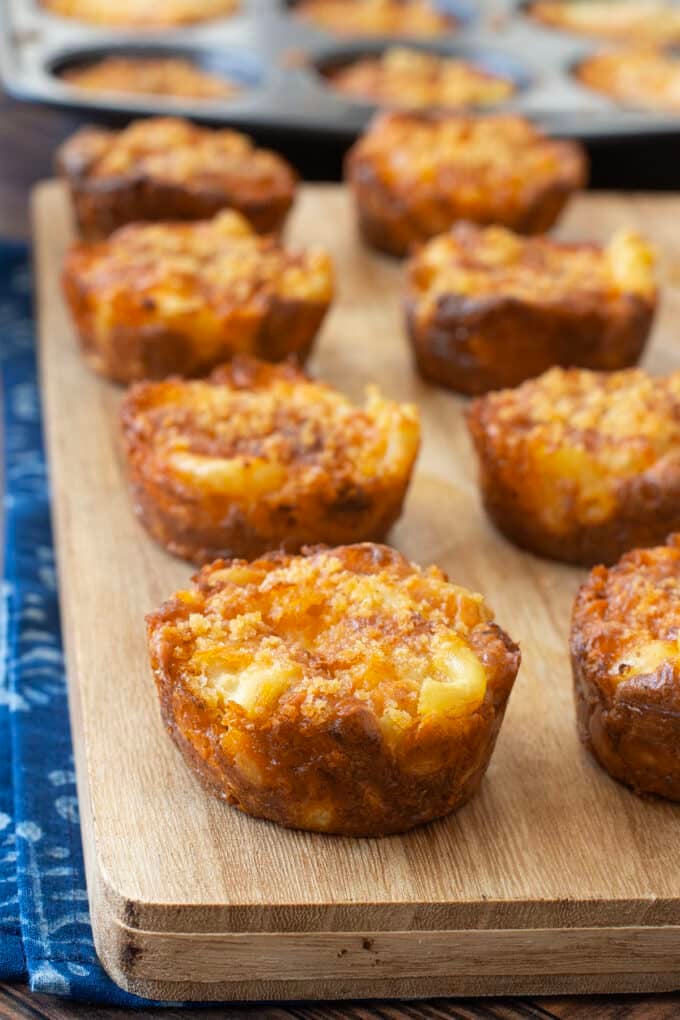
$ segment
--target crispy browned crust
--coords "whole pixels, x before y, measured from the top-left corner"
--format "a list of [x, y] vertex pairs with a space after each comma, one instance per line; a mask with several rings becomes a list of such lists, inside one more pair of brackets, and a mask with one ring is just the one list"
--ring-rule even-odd
[[[424, 379], [466, 395], [475, 396], [493, 390], [513, 387], [530, 378], [536, 377], [554, 365], [612, 371], [636, 365], [645, 348], [656, 310], [656, 295], [648, 298], [635, 293], [563, 294], [548, 300], [531, 301], [499, 292], [483, 295], [447, 293], [441, 295], [425, 318], [420, 313], [422, 294], [418, 284], [418, 257], [417, 253], [407, 268], [407, 289], [405, 301], [406, 324], [417, 368]], [[566, 245], [541, 238], [541, 244], [566, 251], [597, 247], [582, 245]], [[469, 224], [461, 225], [455, 234], [460, 238], [470, 234], [473, 246], [477, 231]]]
[[171, 221], [208, 219], [223, 208], [234, 208], [246, 217], [259, 234], [279, 232], [292, 204], [292, 195], [247, 196], [239, 193], [238, 184], [229, 190], [187, 190], [183, 187], [154, 181], [149, 178], [122, 178], [93, 181], [84, 176], [71, 176], [64, 169], [66, 164], [62, 163], [59, 170], [67, 176], [79, 233], [87, 240], [105, 238], [122, 225], [139, 221]]
[[[134, 247], [149, 233], [145, 224], [130, 224], [103, 241], [74, 243], [65, 260], [62, 277], [63, 287], [86, 361], [93, 370], [116, 382], [128, 383], [145, 379], [161, 379], [177, 373], [188, 377], [202, 375], [238, 352], [276, 363], [294, 355], [301, 364], [307, 359], [332, 297], [332, 265], [324, 253], [289, 252], [280, 247], [274, 239], [238, 234], [238, 229], [249, 230], [241, 219], [233, 240], [220, 234], [219, 223], [232, 214], [224, 213], [212, 223], [190, 225], [164, 224], [153, 227], [154, 232], [181, 238], [186, 262], [196, 254], [194, 235], [215, 231], [213, 257], [217, 261], [230, 242], [254, 261], [239, 279], [248, 285], [245, 295], [228, 280], [219, 293], [206, 279], [208, 261], [193, 260], [191, 284], [194, 303], [190, 314], [178, 314], [175, 307], [159, 304], [157, 296], [163, 289], [169, 297], [185, 298], [189, 268], [178, 278], [172, 252], [165, 284], [148, 270], [149, 252], [156, 242], [148, 241], [148, 248]], [[284, 273], [295, 267], [310, 284], [309, 295], [276, 293]], [[280, 266], [267, 282], [264, 267], [274, 257]], [[161, 240], [157, 248], [158, 267], [162, 267], [165, 254]]]
[[[161, 325], [146, 326], [141, 330], [131, 321], [122, 321], [111, 328], [104, 345], [94, 329], [91, 318], [91, 296], [75, 277], [65, 272], [63, 279], [65, 293], [75, 322], [85, 359], [92, 370], [116, 382], [125, 384], [146, 379], [154, 380], [176, 375], [191, 377], [203, 375], [233, 353], [234, 349], [226, 329], [224, 347], [218, 354], [205, 357], [200, 348], [194, 345], [192, 337], [169, 331]], [[327, 303], [272, 298], [255, 337], [251, 353], [254, 357], [274, 362], [281, 361], [292, 355], [303, 365], [313, 348], [314, 340], [328, 309]]]
[[160, 485], [152, 486], [134, 461], [134, 453], [128, 453], [130, 489], [135, 511], [149, 534], [173, 555], [199, 565], [221, 558], [235, 557], [252, 560], [272, 548], [295, 553], [311, 542], [319, 542], [323, 536], [330, 542], [343, 541], [382, 541], [401, 515], [406, 489], [386, 491], [379, 505], [355, 493], [318, 508], [319, 516], [311, 521], [307, 516], [311, 499], [294, 508], [281, 508], [267, 520], [261, 511], [257, 526], [237, 506], [231, 505], [219, 520], [215, 500], [202, 499], [187, 485], [182, 492], [174, 485], [171, 493]]
[[[519, 204], [508, 202], [504, 187], [493, 186], [470, 202], [462, 191], [438, 185], [437, 181], [385, 180], [385, 163], [366, 151], [364, 139], [385, 134], [386, 154], [390, 151], [390, 125], [407, 122], [433, 124], [446, 120], [472, 120], [471, 115], [419, 112], [379, 114], [365, 134], [349, 151], [345, 163], [345, 177], [354, 195], [360, 232], [368, 244], [381, 251], [396, 256], [406, 255], [417, 245], [446, 230], [457, 221], [466, 220], [483, 225], [497, 223], [523, 234], [545, 233], [555, 223], [572, 194], [587, 183], [587, 166], [584, 151], [576, 142], [548, 141], [540, 132], [536, 132], [536, 143], [548, 146], [559, 158], [559, 169], [547, 179], [524, 183], [523, 199]], [[521, 119], [497, 117], [497, 121]]]
[[440, 305], [430, 322], [420, 325], [416, 320], [413, 298], [406, 303], [407, 323], [417, 368], [424, 379], [473, 397], [492, 390], [515, 386], [525, 380], [539, 375], [553, 365], [576, 366], [598, 370], [616, 370], [636, 364], [643, 352], [653, 319], [654, 308], [638, 297], [629, 297], [614, 319], [606, 307], [584, 310], [567, 302], [551, 308], [532, 306], [500, 297], [470, 301], [447, 300]]
[[[542, 557], [583, 566], [614, 563], [630, 549], [659, 545], [672, 532], [680, 529], [680, 458], [671, 456], [662, 457], [643, 472], [626, 477], [617, 477], [615, 467], [606, 483], [616, 499], [612, 512], [601, 522], [586, 523], [579, 521], [574, 510], [570, 517], [568, 527], [557, 529], [548, 526], [541, 518], [535, 500], [542, 489], [545, 505], [554, 499], [550, 484], [537, 473], [535, 464], [530, 461], [528, 447], [515, 444], [512, 423], [499, 416], [498, 401], [523, 391], [512, 390], [490, 393], [473, 401], [467, 412], [467, 423], [479, 461], [479, 480], [485, 509], [499, 530], [515, 544]], [[571, 446], [567, 429], [561, 443], [566, 451]], [[524, 387], [542, 382], [540, 378], [525, 383]], [[591, 441], [596, 444], [599, 438], [593, 434]]]
[[[427, 207], [422, 205], [417, 195], [391, 194], [387, 191], [370, 164], [353, 155], [351, 149], [347, 162], [347, 179], [353, 191], [357, 210], [359, 230], [364, 240], [372, 247], [387, 254], [399, 257], [406, 256], [419, 244], [447, 229], [452, 223], [471, 217], [467, 209], [457, 206], [453, 195], [443, 197], [441, 207], [436, 206], [437, 199], [433, 197]], [[555, 224], [575, 189], [574, 185], [556, 182], [548, 186], [536, 188], [533, 195], [519, 215], [510, 217], [499, 207], [494, 208], [495, 197], [489, 196], [489, 207], [476, 215], [475, 220], [481, 224], [501, 223], [522, 234], [540, 234], [546, 232]]]
[[[482, 451], [480, 456], [483, 500], [487, 512], [499, 530], [515, 544], [541, 557], [587, 567], [597, 563], [612, 564], [628, 549], [655, 545], [680, 524], [678, 508], [680, 504], [680, 472], [676, 469], [663, 472], [656, 480], [656, 485], [650, 486], [647, 479], [636, 480], [626, 485], [621, 495], [619, 510], [615, 519], [599, 525], [576, 528], [565, 534], [557, 535], [540, 528], [535, 519], [528, 517], [513, 488], [499, 481], [489, 454]], [[475, 435], [474, 418], [471, 418], [471, 429]]]
[[[248, 158], [240, 166], [212, 183], [198, 185], [189, 178], [181, 183], [166, 181], [140, 171], [132, 165], [125, 171], [111, 176], [93, 176], [92, 170], [98, 159], [116, 140], [117, 132], [86, 126], [64, 142], [57, 151], [56, 164], [58, 171], [68, 182], [78, 229], [82, 237], [91, 240], [103, 238], [125, 224], [138, 221], [176, 221], [209, 219], [222, 209], [233, 208], [246, 217], [258, 233], [277, 233], [281, 228], [294, 200], [297, 176], [292, 167], [281, 157], [276, 157], [277, 174], [265, 181], [258, 181], [250, 171]], [[194, 127], [194, 132], [206, 134], [210, 129]]]
[[[194, 771], [210, 791], [244, 812], [290, 827], [350, 836], [378, 837], [400, 832], [448, 814], [466, 802], [476, 791], [489, 763], [520, 662], [519, 649], [495, 623], [480, 623], [469, 632], [469, 643], [484, 662], [488, 677], [485, 700], [472, 714], [454, 718], [426, 720], [413, 727], [396, 750], [388, 746], [370, 706], [358, 698], [342, 698], [330, 712], [327, 705], [316, 718], [303, 713], [299, 696], [285, 701], [264, 718], [250, 718], [237, 703], [228, 702], [226, 712], [217, 713], [187, 683], [183, 676], [182, 626], [191, 614], [201, 614], [208, 592], [220, 585], [219, 572], [235, 563], [216, 562], [199, 573], [192, 595], [175, 596], [147, 618], [151, 663], [166, 729]], [[409, 567], [400, 553], [386, 547], [366, 544], [329, 550], [346, 568], [364, 575], [386, 569], [402, 575]], [[265, 572], [286, 561], [282, 554], [271, 554], [252, 564], [254, 570]], [[324, 804], [324, 817], [312, 818], [309, 807]], [[247, 755], [249, 775], [238, 765], [238, 753]], [[306, 550], [306, 555], [325, 555], [318, 550]], [[257, 781], [253, 781], [251, 766], [255, 765]]]
[[[201, 414], [200, 397], [193, 397], [191, 385], [176, 379], [161, 383], [140, 383], [131, 389], [121, 405], [121, 418], [131, 493], [135, 510], [151, 537], [173, 554], [201, 565], [219, 557], [253, 559], [274, 548], [294, 552], [306, 545], [319, 543], [336, 544], [383, 539], [401, 514], [418, 448], [419, 427], [414, 409], [406, 409], [399, 427], [408, 432], [408, 449], [399, 465], [384, 465], [370, 481], [354, 472], [351, 452], [328, 468], [321, 463], [317, 476], [311, 481], [294, 482], [294, 490], [283, 495], [275, 491], [252, 502], [236, 500], [231, 493], [204, 487], [193, 478], [185, 478], [157, 453], [160, 437], [150, 417], [159, 405], [183, 415], [182, 435], [190, 440], [194, 434], [194, 415]], [[265, 392], [280, 379], [294, 386], [310, 379], [293, 364], [272, 366], [239, 356], [230, 364], [217, 369], [201, 386], [214, 386], [242, 392]], [[303, 465], [310, 453], [300, 448], [287, 470], [291, 478], [297, 456]], [[313, 423], [318, 415], [310, 403], [309, 422]], [[320, 422], [321, 442], [325, 424]], [[246, 433], [248, 426], [245, 421], [241, 430]], [[301, 429], [290, 422], [290, 430]]]
[[[661, 636], [677, 641], [679, 615], [680, 535], [674, 535], [665, 547], [630, 552], [613, 568], [596, 567], [579, 592], [574, 607], [571, 634], [571, 650], [578, 729], [583, 744], [611, 776], [633, 788], [638, 793], [654, 794], [680, 801], [680, 645], [674, 663], [669, 657], [654, 668], [635, 673], [616, 682], [611, 676], [611, 664], [625, 658], [629, 644], [654, 642]], [[651, 607], [641, 610], [646, 619], [639, 622], [641, 597], [652, 601]]]

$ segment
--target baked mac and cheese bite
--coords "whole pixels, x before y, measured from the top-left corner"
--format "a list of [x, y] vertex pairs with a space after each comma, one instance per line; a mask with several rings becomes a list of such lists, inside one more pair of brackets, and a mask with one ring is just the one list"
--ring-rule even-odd
[[515, 91], [514, 83], [508, 78], [491, 72], [469, 60], [443, 56], [403, 46], [389, 48], [384, 53], [360, 58], [326, 72], [325, 78], [334, 89], [353, 99], [378, 105], [407, 109], [460, 109], [493, 106], [510, 98]]
[[592, 244], [569, 244], [544, 237], [523, 237], [497, 226], [483, 228], [462, 222], [422, 246], [407, 267], [406, 320], [417, 366], [423, 378], [471, 396], [516, 385], [556, 365], [582, 367], [607, 371], [633, 366], [641, 355], [651, 327], [657, 301], [653, 250], [639, 235], [620, 229], [605, 248]]
[[466, 220], [482, 224], [496, 223], [525, 234], [543, 233], [555, 222], [571, 194], [586, 183], [586, 159], [582, 148], [574, 142], [550, 140], [528, 121], [517, 115], [481, 116], [422, 112], [391, 112], [378, 115], [347, 156], [346, 177], [355, 197], [360, 230], [369, 245], [394, 255], [405, 255], [411, 247], [447, 230], [455, 221]]
[[497, 527], [516, 544], [544, 557], [582, 565], [611, 564], [630, 549], [655, 545], [680, 528], [680, 370], [665, 378], [654, 378], [638, 368], [603, 374], [586, 370], [554, 368], [514, 389], [491, 393], [474, 401], [467, 418], [480, 465], [480, 481], [484, 505]]
[[538, 0], [528, 6], [528, 12], [531, 17], [551, 28], [580, 34], [636, 44], [662, 45], [680, 42], [680, 10], [673, 3], [659, 3], [654, 0], [620, 0], [616, 2], [597, 0]]
[[309, 550], [300, 557], [275, 552], [248, 564], [241, 560], [217, 561], [198, 573], [193, 589], [179, 592], [147, 619], [151, 662], [166, 728], [195, 772], [213, 792], [244, 812], [290, 827], [351, 836], [384, 836], [444, 816], [466, 802], [477, 789], [489, 763], [521, 658], [517, 647], [496, 624], [483, 598], [449, 582], [438, 568], [420, 569], [393, 549], [371, 543]]
[[70, 86], [90, 92], [117, 93], [211, 100], [234, 98], [241, 89], [236, 83], [222, 76], [203, 69], [190, 60], [179, 57], [153, 57], [117, 56], [113, 55], [90, 63], [67, 68], [59, 73], [60, 79]]
[[122, 405], [122, 425], [133, 501], [144, 526], [159, 543], [176, 555], [201, 564], [220, 556], [252, 559], [275, 547], [293, 552], [308, 544], [323, 542], [330, 544], [383, 539], [400, 514], [419, 447], [420, 428], [417, 408], [383, 399], [376, 387], [368, 387], [363, 406], [357, 406], [325, 384], [311, 380], [292, 364], [273, 366], [240, 357], [199, 382], [173, 379], [160, 383], [142, 383], [132, 388]]
[[578, 594], [573, 613], [571, 645], [578, 727], [582, 742], [610, 775], [641, 793], [654, 794], [680, 801], [680, 535], [676, 534], [664, 546], [629, 552], [613, 568], [596, 567]]
[[680, 113], [680, 61], [676, 55], [650, 49], [631, 49], [621, 51], [600, 53], [589, 56], [578, 65], [575, 72], [577, 79], [589, 88], [605, 95], [617, 103], [628, 107], [668, 113]]
[[295, 14], [318, 27], [342, 35], [433, 37], [454, 32], [458, 27], [454, 17], [441, 10], [433, 0], [299, 0], [294, 7]]
[[256, 148], [248, 136], [228, 129], [215, 130], [197, 126], [180, 118], [158, 117], [135, 121], [119, 132], [90, 126], [80, 129], [59, 147], [56, 164], [69, 185], [77, 225], [82, 236], [91, 240], [105, 237], [119, 227], [132, 221], [203, 220], [228, 207], [244, 215], [260, 234], [279, 231], [294, 200], [297, 178], [294, 170], [282, 157], [267, 149]]
[[274, 237], [259, 237], [240, 214], [226, 210], [210, 221], [194, 223], [136, 223], [122, 228], [105, 240], [76, 242], [66, 257], [63, 274], [64, 288], [86, 359], [94, 370], [118, 382], [163, 378], [171, 374], [200, 375], [239, 352], [276, 362], [294, 354], [302, 362], [309, 352], [333, 295], [333, 266], [324, 250], [293, 251], [282, 247]]
[[220, 17], [232, 14], [239, 7], [239, 0], [167, 0], [152, 3], [147, 0], [40, 0], [42, 6], [57, 15], [117, 28], [131, 28], [144, 29], [167, 28]]

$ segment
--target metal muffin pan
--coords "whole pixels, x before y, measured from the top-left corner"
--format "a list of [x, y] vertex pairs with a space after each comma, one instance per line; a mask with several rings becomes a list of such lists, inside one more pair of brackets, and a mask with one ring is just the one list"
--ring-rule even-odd
[[[555, 134], [587, 140], [680, 133], [680, 117], [625, 109], [581, 85], [572, 75], [573, 68], [588, 55], [608, 46], [607, 42], [567, 34], [535, 23], [525, 13], [522, 0], [440, 0], [440, 6], [458, 19], [458, 31], [432, 40], [340, 37], [311, 26], [294, 15], [294, 0], [241, 0], [241, 8], [231, 16], [174, 28], [133, 32], [104, 28], [47, 13], [36, 0], [0, 0], [0, 68], [6, 90], [17, 98], [74, 109], [91, 115], [124, 115], [173, 114], [245, 128], [313, 134], [349, 140], [364, 128], [374, 109], [373, 105], [338, 94], [322, 74], [323, 69], [398, 43], [465, 58], [514, 80], [518, 90], [497, 109], [521, 111]], [[87, 92], [59, 79], [61, 69], [111, 55], [182, 55], [218, 74], [225, 74], [242, 87], [234, 98], [201, 100]]]

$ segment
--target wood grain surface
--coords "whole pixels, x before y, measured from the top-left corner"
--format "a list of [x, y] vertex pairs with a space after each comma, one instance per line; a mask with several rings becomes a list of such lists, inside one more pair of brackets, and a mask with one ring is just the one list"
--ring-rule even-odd
[[[90, 375], [81, 361], [59, 291], [59, 267], [72, 227], [62, 187], [52, 182], [39, 189], [36, 201], [42, 373], [88, 882], [98, 951], [114, 977], [135, 991], [159, 996], [261, 998], [650, 990], [680, 987], [680, 871], [677, 867], [678, 808], [659, 801], [642, 801], [604, 775], [581, 751], [576, 737], [566, 643], [571, 602], [584, 573], [524, 555], [497, 536], [482, 516], [460, 399], [419, 382], [412, 370], [400, 317], [400, 267], [359, 247], [346, 194], [337, 187], [305, 187], [290, 226], [291, 241], [326, 244], [338, 262], [339, 295], [310, 368], [355, 398], [372, 379], [390, 396], [417, 401], [424, 416], [424, 446], [404, 517], [392, 534], [394, 544], [420, 563], [437, 562], [458, 582], [485, 592], [500, 622], [523, 647], [524, 662], [489, 774], [475, 800], [452, 818], [398, 838], [354, 841], [286, 831], [243, 816], [203, 792], [162, 730], [146, 656], [142, 615], [188, 579], [190, 568], [154, 547], [134, 518], [125, 488], [116, 423], [120, 390]], [[646, 364], [661, 373], [678, 364], [672, 329], [679, 310], [680, 248], [674, 233], [680, 198], [585, 195], [572, 204], [560, 231], [562, 237], [604, 239], [622, 223], [645, 229], [661, 248], [666, 296]], [[261, 940], [277, 941], [289, 962], [284, 975], [280, 956]], [[251, 972], [254, 949], [262, 965], [259, 976]]]
[[88, 1020], [93, 1017], [103, 1020], [189, 1020], [328, 1020], [479, 1020], [484, 1017], [493, 1020], [676, 1020], [678, 1013], [678, 997], [673, 995], [551, 998], [528, 1000], [517, 999], [471, 1000], [429, 999], [413, 1002], [345, 1002], [239, 1005], [232, 1006], [158, 1009], [126, 1009], [63, 1001], [52, 997], [31, 994], [17, 987], [0, 986], [0, 1020]]

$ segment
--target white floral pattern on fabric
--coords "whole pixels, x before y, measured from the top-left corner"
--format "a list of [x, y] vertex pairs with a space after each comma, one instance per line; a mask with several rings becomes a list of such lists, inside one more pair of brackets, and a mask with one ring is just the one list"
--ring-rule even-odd
[[61, 640], [47, 478], [44, 455], [31, 314], [31, 282], [25, 246], [0, 244], [0, 367], [2, 371], [5, 516], [4, 574], [0, 607], [0, 653], [3, 667], [0, 679], [0, 747], [7, 749], [0, 757], [0, 980], [27, 979], [32, 990], [96, 1002], [126, 1005], [142, 1005], [145, 1001], [121, 991], [104, 973], [94, 950], [87, 902]]

